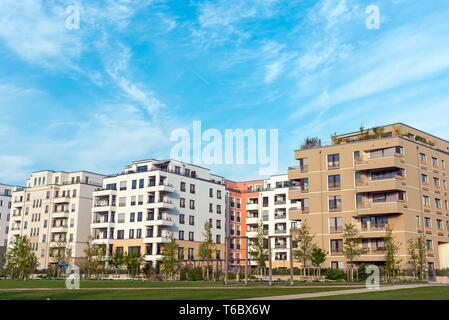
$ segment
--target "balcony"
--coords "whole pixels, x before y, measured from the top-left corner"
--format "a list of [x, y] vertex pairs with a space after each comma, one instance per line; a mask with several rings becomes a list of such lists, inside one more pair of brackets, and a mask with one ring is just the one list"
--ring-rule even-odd
[[432, 234], [432, 228], [430, 227], [425, 227], [425, 233], [428, 234]]
[[246, 206], [246, 210], [249, 211], [258, 210], [259, 208], [259, 204], [257, 203], [247, 203]]
[[57, 219], [60, 218], [69, 218], [70, 214], [69, 211], [59, 211], [57, 212], [53, 212], [52, 217], [53, 218]]
[[299, 191], [301, 193], [307, 193], [309, 192], [309, 188], [308, 185], [303, 185], [305, 186], [291, 186], [289, 187], [289, 191]]
[[302, 214], [305, 214], [309, 212], [308, 207], [303, 208], [299, 207], [291, 207], [289, 210], [288, 216], [289, 220], [301, 220], [302, 216]]
[[174, 205], [172, 201], [166, 200], [162, 200], [164, 201], [152, 202], [148, 202], [148, 204], [147, 205], [149, 209], [160, 208], [169, 209], [173, 209], [174, 207]]
[[285, 213], [281, 215], [276, 215], [275, 214], [274, 219], [286, 219], [287, 217], [287, 216]]
[[362, 225], [361, 230], [364, 231], [386, 231], [389, 227], [389, 225], [387, 224], [370, 224], [369, 226], [367, 225]]
[[305, 165], [301, 166], [297, 166], [289, 167], [288, 170], [288, 179], [291, 180], [295, 180], [305, 176], [308, 172], [308, 165]]
[[288, 199], [292, 200], [304, 198], [304, 194], [308, 192], [309, 190], [307, 186], [307, 189], [298, 186], [296, 187], [290, 187], [288, 193]]
[[287, 249], [287, 244], [275, 244], [275, 249]]
[[257, 236], [257, 230], [255, 231], [248, 231], [246, 232], [246, 236], [249, 238], [256, 238]]
[[276, 205], [282, 205], [286, 204], [286, 200], [285, 199], [283, 200], [278, 200], [273, 203]]
[[362, 254], [366, 255], [371, 254], [371, 255], [376, 254], [386, 254], [386, 252], [385, 248], [381, 247], [376, 247], [378, 248], [362, 248], [363, 252]]
[[259, 217], [248, 217], [246, 218], [246, 222], [247, 226], [249, 224], [257, 224], [255, 225], [259, 224]]
[[374, 214], [382, 214], [401, 213], [401, 214], [405, 213], [405, 208], [407, 208], [407, 203], [403, 201], [383, 202], [368, 202], [366, 201], [364, 202], [357, 203], [357, 212], [359, 215]]
[[285, 229], [275, 229], [274, 232], [276, 234], [286, 234], [287, 232], [287, 230]]
[[176, 190], [173, 186], [172, 184], [166, 183], [161, 183], [163, 184], [153, 185], [149, 185], [148, 192], [152, 192], [156, 191], [163, 192], [175, 192]]
[[62, 197], [55, 197], [53, 201], [56, 204], [69, 203], [71, 198], [66, 196]]
[[52, 226], [51, 231], [53, 233], [64, 233], [68, 232], [68, 225], [55, 225], [57, 226]]
[[368, 170], [384, 168], [395, 167], [399, 166], [404, 161], [401, 155], [397, 154], [391, 156], [381, 157], [369, 158], [364, 161], [359, 163], [355, 162], [355, 164], [357, 168], [357, 170]]
[[107, 228], [114, 227], [115, 223], [114, 222], [106, 221], [100, 219], [92, 221], [91, 228], [98, 229], [103, 229]]
[[166, 236], [167, 235], [164, 235], [160, 236], [150, 237], [146, 237], [143, 239], [143, 243], [165, 243], [170, 242], [170, 237]]
[[362, 180], [356, 183], [357, 189], [360, 189], [360, 191], [367, 192], [388, 191], [391, 190], [398, 190], [406, 183], [401, 176], [397, 176], [394, 178], [387, 179], [371, 180], [372, 179]]
[[114, 239], [103, 238], [99, 237], [101, 238], [96, 238], [92, 240], [93, 245], [94, 244], [103, 245], [112, 245], [114, 243]]
[[169, 227], [174, 225], [176, 223], [169, 217], [164, 217], [166, 218], [156, 219], [158, 220], [153, 220], [153, 224], [152, 225], [162, 226], [166, 226]]

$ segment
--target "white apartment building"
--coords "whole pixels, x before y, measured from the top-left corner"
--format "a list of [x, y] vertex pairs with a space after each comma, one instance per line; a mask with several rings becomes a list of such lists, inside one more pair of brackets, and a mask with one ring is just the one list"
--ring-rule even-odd
[[3, 184], [0, 184], [0, 251], [4, 249], [7, 245], [7, 240], [9, 229], [10, 213], [11, 209], [12, 195], [12, 191], [19, 190], [21, 188]]
[[91, 230], [95, 243], [105, 245], [107, 254], [111, 254], [116, 249], [125, 252], [132, 252], [144, 256], [146, 262], [151, 262], [157, 269], [162, 258], [161, 246], [169, 240], [170, 232], [176, 238], [179, 246], [178, 255], [180, 259], [185, 260], [197, 259], [199, 245], [204, 239], [204, 223], [210, 223], [212, 227], [212, 236], [215, 243], [218, 257], [224, 256], [224, 245], [226, 231], [227, 193], [223, 178], [210, 173], [209, 169], [173, 160], [157, 160], [151, 159], [134, 162], [126, 167], [123, 173], [103, 179], [103, 189], [94, 193], [93, 212]]
[[288, 199], [288, 192], [289, 188], [292, 183], [288, 181], [288, 174], [271, 176], [269, 179], [264, 180], [264, 189], [260, 191], [258, 196], [248, 198], [248, 203], [246, 204], [247, 214], [246, 222], [247, 226], [247, 231], [246, 235], [251, 239], [256, 237], [258, 225], [262, 219], [264, 230], [266, 235], [271, 236], [272, 261], [273, 268], [282, 267], [290, 268], [290, 244], [287, 236], [300, 227], [300, 222], [288, 220], [288, 211], [292, 208], [296, 208], [301, 205]]
[[54, 264], [54, 251], [65, 241], [64, 246], [70, 251], [72, 259], [69, 263], [78, 263], [84, 255], [84, 250], [90, 231], [90, 227], [92, 203], [92, 194], [94, 190], [101, 188], [104, 175], [84, 171], [72, 172], [54, 171], [46, 170], [33, 173], [27, 181], [25, 188], [12, 192], [12, 204], [9, 228], [8, 243], [12, 243], [16, 235], [27, 235], [30, 239], [31, 245], [38, 259], [39, 269], [45, 269]]

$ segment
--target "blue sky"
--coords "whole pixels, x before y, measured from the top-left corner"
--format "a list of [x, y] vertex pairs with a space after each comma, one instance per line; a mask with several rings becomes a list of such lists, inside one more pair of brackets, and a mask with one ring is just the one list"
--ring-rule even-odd
[[[306, 136], [317, 136], [328, 142], [331, 134], [357, 130], [361, 125], [368, 127], [401, 121], [449, 140], [449, 1], [411, 1], [401, 0], [377, 1], [329, 0], [181, 1], [106, 0], [102, 1], [0, 0], [0, 163], [0, 182], [22, 185], [33, 170], [88, 170], [103, 173], [120, 172], [130, 161], [151, 158], [168, 158], [174, 142], [169, 141], [170, 132], [177, 128], [191, 129], [193, 120], [201, 120], [203, 129], [215, 128], [224, 134], [224, 129], [279, 129], [279, 173], [286, 173], [287, 166], [295, 164], [293, 153]], [[237, 180], [259, 178], [257, 165], [213, 165], [213, 172]], [[365, 27], [367, 5], [378, 5], [381, 21], [379, 30], [370, 30]], [[80, 29], [66, 29], [66, 7], [75, 4], [80, 10]]]

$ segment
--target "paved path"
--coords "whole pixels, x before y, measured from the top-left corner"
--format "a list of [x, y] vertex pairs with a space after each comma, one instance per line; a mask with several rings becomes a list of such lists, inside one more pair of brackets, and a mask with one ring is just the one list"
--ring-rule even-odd
[[240, 300], [287, 300], [307, 298], [312, 298], [328, 296], [332, 296], [346, 294], [364, 293], [368, 292], [387, 291], [403, 289], [422, 287], [431, 286], [442, 285], [440, 284], [413, 284], [411, 285], [400, 285], [380, 287], [379, 289], [371, 289], [363, 288], [346, 290], [338, 291], [330, 291], [310, 293], [275, 296], [259, 297], [255, 298], [237, 299]]

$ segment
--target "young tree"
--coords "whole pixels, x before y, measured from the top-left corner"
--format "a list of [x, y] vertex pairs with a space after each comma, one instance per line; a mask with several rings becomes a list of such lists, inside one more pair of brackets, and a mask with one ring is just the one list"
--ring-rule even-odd
[[125, 263], [126, 266], [128, 271], [128, 275], [131, 275], [132, 278], [134, 278], [138, 272], [138, 271], [144, 260], [142, 256], [138, 255], [136, 252], [132, 251], [131, 252], [127, 252], [124, 257]]
[[29, 276], [37, 266], [37, 258], [31, 248], [29, 240], [27, 236], [17, 236], [12, 244], [7, 248], [6, 255], [6, 271], [10, 274], [12, 278], [27, 279]]
[[419, 236], [416, 238], [409, 239], [408, 244], [408, 252], [409, 256], [408, 261], [412, 267], [418, 274], [419, 279], [421, 280], [423, 279], [427, 262], [427, 255], [426, 240], [423, 232], [421, 231]]
[[177, 273], [180, 267], [180, 262], [177, 256], [178, 252], [178, 245], [174, 236], [173, 233], [170, 233], [170, 241], [164, 244], [162, 248], [162, 254], [161, 271], [163, 275], [167, 278], [171, 280], [175, 280], [176, 273]]
[[[212, 262], [213, 257], [213, 253], [215, 246], [213, 242], [211, 228], [211, 226], [207, 221], [204, 226], [204, 230], [203, 237], [204, 235], [204, 240], [200, 245], [198, 254], [199, 258], [206, 261], [206, 278], [209, 279], [209, 272]], [[203, 279], [204, 277], [204, 270], [203, 272]]]
[[363, 251], [361, 247], [360, 248], [361, 239], [359, 236], [358, 230], [354, 224], [350, 223], [345, 225], [343, 229], [343, 253], [347, 260], [350, 265], [350, 274], [349, 272], [351, 282], [353, 278], [353, 267], [355, 259], [362, 254]]
[[84, 254], [84, 260], [83, 265], [89, 279], [93, 273], [97, 273], [99, 271], [100, 267], [104, 262], [105, 258], [105, 250], [104, 246], [97, 245], [92, 243], [93, 239], [90, 235], [86, 243], [86, 248], [83, 250]]
[[388, 278], [396, 276], [395, 275], [395, 273], [399, 266], [401, 262], [401, 260], [398, 255], [399, 249], [400, 244], [396, 241], [395, 240], [392, 235], [392, 230], [388, 227], [386, 237], [384, 238], [386, 254], [385, 269]]
[[321, 147], [321, 139], [320, 139], [317, 137], [306, 137], [304, 140], [304, 141], [300, 148], [301, 150], [308, 149], [316, 147]]
[[264, 232], [263, 226], [263, 222], [261, 220], [260, 222], [257, 229], [257, 234], [256, 238], [252, 241], [249, 252], [250, 255], [252, 260], [256, 261], [260, 275], [262, 276], [262, 273], [266, 265], [266, 259], [268, 252], [266, 248], [265, 250], [266, 244], [266, 238]]
[[71, 249], [68, 243], [65, 238], [60, 237], [56, 243], [56, 245], [52, 250], [52, 254], [51, 254], [53, 262], [56, 264], [56, 273], [57, 277], [60, 277], [61, 265], [65, 265], [69, 264], [71, 256]]
[[117, 248], [115, 248], [112, 254], [112, 255], [109, 256], [107, 260], [108, 264], [114, 268], [116, 272], [116, 276], [119, 277], [119, 271], [121, 268], [125, 263], [125, 258], [123, 252], [123, 250], [117, 250]]
[[301, 262], [304, 270], [304, 275], [308, 264], [311, 258], [313, 248], [314, 248], [313, 240], [315, 235], [311, 234], [310, 229], [305, 220], [301, 225], [301, 227], [297, 230], [297, 234], [295, 238], [296, 243], [297, 247], [294, 251], [294, 258]]
[[322, 275], [321, 274], [321, 272], [320, 268], [322, 264], [326, 259], [327, 253], [326, 251], [316, 246], [314, 246], [312, 250], [311, 257], [311, 264], [316, 268], [318, 268], [318, 276]]

